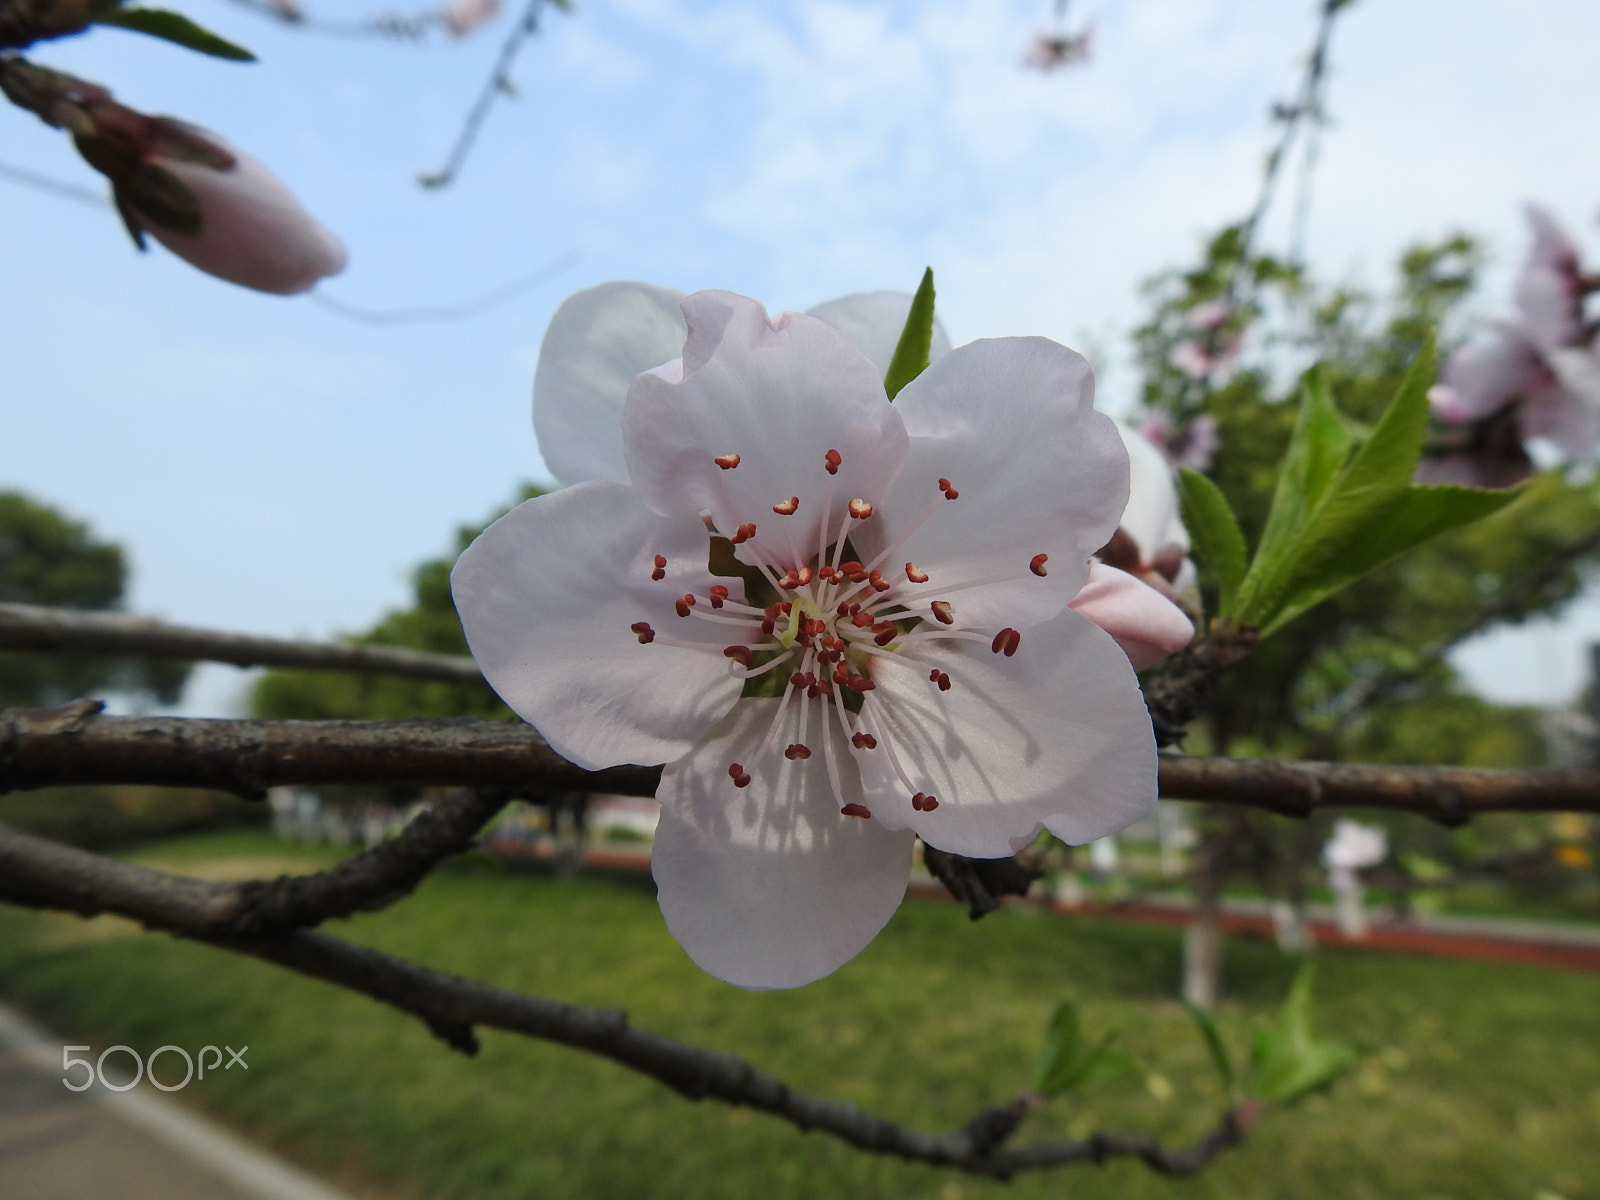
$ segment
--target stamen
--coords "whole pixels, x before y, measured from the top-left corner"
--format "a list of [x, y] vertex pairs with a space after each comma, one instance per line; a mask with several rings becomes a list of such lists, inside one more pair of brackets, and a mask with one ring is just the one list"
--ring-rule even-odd
[[654, 564], [651, 577], [652, 581], [659, 581], [665, 578], [666, 572], [667, 560], [665, 556], [659, 554], [654, 556]]
[[637, 635], [640, 644], [649, 644], [655, 639], [655, 632], [649, 623], [643, 621], [634, 623], [630, 627], [631, 631]]
[[951, 681], [948, 674], [934, 667], [929, 676], [930, 681], [936, 683], [940, 691], [948, 691], [951, 687]]
[[685, 618], [689, 616], [691, 607], [696, 603], [695, 595], [687, 593], [675, 602], [675, 609], [679, 618]]
[[840, 453], [835, 449], [829, 449], [825, 455], [825, 469], [829, 475], [836, 475], [842, 460]]
[[1008, 627], [1003, 629], [996, 634], [991, 644], [991, 648], [994, 653], [1003, 653], [1006, 657], [1014, 656], [1020, 644], [1020, 632], [1013, 628]]
[[861, 804], [853, 803], [849, 803], [840, 808], [841, 815], [866, 819], [870, 819], [871, 815], [870, 810]]
[[778, 504], [773, 506], [772, 511], [777, 514], [782, 515], [793, 515], [798, 508], [799, 498], [795, 496], [785, 503]]
[[730, 595], [729, 589], [722, 585], [713, 585], [710, 590], [710, 602], [713, 609], [721, 609]]
[[727, 771], [735, 787], [742, 788], [748, 786], [751, 781], [751, 777], [739, 763], [731, 763]]
[[933, 601], [930, 605], [934, 618], [942, 624], [951, 625], [955, 623], [950, 604], [945, 601]]
[[718, 456], [713, 459], [717, 466], [724, 470], [730, 470], [736, 468], [741, 461], [740, 456], [736, 453], [726, 455]]
[[795, 672], [790, 679], [791, 685], [797, 688], [804, 689], [808, 688], [814, 685], [816, 681], [815, 675], [810, 672]]
[[864, 693], [875, 689], [876, 685], [874, 681], [867, 677], [859, 675], [848, 675], [844, 681], [844, 685], [857, 692]]
[[937, 798], [918, 791], [911, 798], [912, 807], [917, 811], [930, 812], [936, 809], [939, 805]]
[[740, 544], [753, 538], [756, 532], [756, 524], [748, 523], [739, 526], [733, 536], [729, 539], [732, 544]]
[[953, 500], [958, 498], [959, 492], [953, 487], [948, 479], [942, 477], [937, 481], [939, 489], [943, 492], [944, 496], [947, 500]]
[[1045, 565], [1048, 560], [1047, 554], [1041, 553], [1033, 557], [1030, 562], [1030, 569], [1035, 576], [1045, 577], [1048, 573]]
[[725, 657], [736, 660], [744, 669], [749, 670], [753, 668], [753, 656], [749, 647], [742, 645], [732, 645], [725, 647], [723, 653]]
[[848, 505], [849, 516], [855, 519], [864, 520], [873, 516], [873, 506], [867, 501], [860, 499], [852, 499]]
[[851, 740], [854, 747], [861, 750], [870, 750], [877, 748], [877, 740], [869, 733], [857, 732], [852, 735]]
[[905, 573], [909, 582], [916, 583], [926, 583], [929, 579], [929, 575], [910, 561], [905, 564]]
[[872, 628], [875, 644], [881, 647], [886, 646], [897, 638], [901, 631], [891, 622], [885, 621], [874, 624]]
[[801, 566], [796, 574], [799, 586], [805, 586], [811, 583], [813, 576], [813, 572], [809, 566]]
[[804, 760], [811, 758], [811, 750], [803, 744], [799, 743], [795, 743], [788, 746], [784, 753], [786, 758], [793, 760]]

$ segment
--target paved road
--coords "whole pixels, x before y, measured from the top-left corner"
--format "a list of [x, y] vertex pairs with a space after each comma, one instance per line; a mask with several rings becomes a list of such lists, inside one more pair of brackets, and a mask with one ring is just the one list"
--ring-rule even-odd
[[61, 1043], [0, 1006], [0, 1200], [349, 1200], [342, 1194], [267, 1155], [143, 1084], [128, 1093], [113, 1093], [96, 1086], [77, 1094], [62, 1086]]

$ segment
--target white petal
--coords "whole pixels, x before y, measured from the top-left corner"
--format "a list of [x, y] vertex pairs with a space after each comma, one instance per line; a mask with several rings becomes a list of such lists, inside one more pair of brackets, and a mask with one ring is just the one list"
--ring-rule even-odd
[[[1157, 793], [1157, 759], [1149, 716], [1129, 661], [1111, 638], [1078, 613], [1070, 611], [1025, 631], [1015, 656], [1008, 658], [969, 642], [953, 643], [958, 649], [930, 651], [926, 659], [874, 659], [874, 683], [861, 712], [861, 728], [878, 738], [880, 748], [856, 754], [869, 809], [887, 825], [908, 824], [931, 846], [972, 857], [1005, 857], [1025, 845], [1042, 826], [1072, 844], [1084, 843], [1111, 834], [1152, 811]], [[909, 775], [911, 788], [935, 796], [940, 804], [931, 814], [912, 810], [907, 785], [896, 774], [885, 739]], [[949, 674], [952, 688], [941, 692], [928, 679], [930, 663]]]
[[534, 427], [541, 452], [554, 477], [565, 485], [598, 478], [628, 483], [621, 433], [622, 413], [628, 389], [639, 374], [680, 356], [687, 331], [679, 305], [684, 293], [643, 283], [614, 281], [573, 294], [556, 310], [542, 344], [534, 386]]
[[[865, 523], [856, 543], [872, 558], [899, 539], [935, 503], [933, 515], [892, 552], [883, 570], [891, 576], [909, 560], [928, 573], [932, 581], [905, 593], [914, 603], [941, 598], [942, 590], [981, 579], [994, 581], [951, 593], [949, 599], [962, 625], [1024, 626], [1056, 615], [1087, 580], [1088, 558], [1105, 543], [1115, 529], [1127, 495], [1128, 459], [1113, 421], [1092, 409], [1092, 376], [1088, 363], [1073, 351], [1040, 337], [977, 341], [951, 351], [905, 388], [894, 403], [912, 436], [910, 457], [876, 518]], [[960, 494], [957, 500], [943, 501], [936, 482], [946, 477]], [[1030, 572], [1030, 562], [1041, 553], [1048, 555], [1046, 578]]]
[[[690, 331], [683, 353], [681, 383], [656, 371], [639, 377], [630, 393], [624, 416], [624, 440], [630, 476], [645, 502], [661, 513], [711, 513], [719, 530], [730, 535], [741, 524], [757, 525], [755, 544], [770, 560], [789, 564], [791, 539], [803, 560], [815, 555], [826, 506], [834, 536], [848, 500], [860, 498], [876, 504], [905, 457], [906, 433], [871, 363], [830, 326], [801, 314], [785, 313], [771, 320], [757, 302], [725, 292], [700, 292], [682, 303]], [[781, 518], [772, 507], [797, 496], [801, 501], [795, 515]], [[843, 456], [837, 476], [825, 472], [825, 456], [831, 448]], [[740, 465], [724, 471], [713, 460], [736, 453]]]
[[[665, 519], [647, 511], [625, 485], [595, 481], [530, 500], [493, 524], [462, 554], [451, 575], [454, 598], [472, 653], [495, 691], [563, 756], [590, 770], [625, 763], [654, 764], [676, 759], [725, 714], [743, 690], [722, 647], [745, 642], [754, 631], [675, 615], [674, 600], [691, 591], [704, 612], [712, 579], [707, 570], [707, 536], [694, 518]], [[692, 641], [692, 648], [640, 643], [630, 625], [648, 621], [660, 637]], [[657, 553], [668, 558], [667, 577], [658, 583], [650, 578]], [[726, 580], [735, 598], [743, 597], [737, 580]]]
[[[841, 799], [832, 791], [823, 757], [822, 731], [807, 733], [814, 754], [809, 761], [791, 761], [771, 751], [761, 763], [744, 763], [753, 780], [747, 788], [734, 788], [727, 767], [758, 746], [779, 701], [746, 699], [686, 758], [667, 766], [657, 795], [664, 806], [651, 857], [661, 908], [670, 931], [698, 965], [715, 976], [745, 988], [797, 987], [831, 973], [866, 947], [894, 912], [905, 892], [913, 839], [909, 833], [886, 830], [877, 820], [840, 815]], [[860, 803], [860, 786], [848, 761], [841, 761], [844, 802]], [[837, 756], [851, 753], [836, 726], [825, 727]]]
[[1540, 375], [1538, 357], [1528, 334], [1518, 326], [1499, 324], [1487, 327], [1478, 337], [1452, 352], [1445, 361], [1441, 370], [1441, 382], [1455, 394], [1451, 417], [1455, 421], [1475, 420], [1495, 412], [1535, 383]]
[[[807, 314], [838, 330], [873, 363], [881, 380], [886, 374], [905, 324], [913, 298], [910, 293], [885, 290], [848, 295], [811, 308]], [[932, 335], [929, 359], [936, 360], [951, 350], [950, 339], [936, 315]]]
[[1097, 562], [1092, 565], [1088, 582], [1071, 603], [1071, 608], [1089, 619], [1112, 636], [1128, 657], [1135, 670], [1141, 670], [1186, 647], [1194, 636], [1194, 625], [1178, 606], [1154, 588], [1127, 572]]
[[1143, 560], [1147, 562], [1168, 545], [1177, 544], [1187, 551], [1190, 545], [1189, 536], [1180, 516], [1180, 508], [1171, 465], [1159, 449], [1138, 432], [1118, 422], [1117, 427], [1129, 455], [1130, 469], [1129, 498], [1119, 526], [1137, 542]]

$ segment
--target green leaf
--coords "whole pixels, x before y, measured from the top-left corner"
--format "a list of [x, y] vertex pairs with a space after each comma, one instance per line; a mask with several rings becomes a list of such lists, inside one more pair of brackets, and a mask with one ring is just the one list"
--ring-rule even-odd
[[1261, 1098], [1277, 1104], [1288, 1105], [1332, 1084], [1354, 1064], [1358, 1055], [1352, 1047], [1337, 1042], [1317, 1040], [1311, 1036], [1309, 1019], [1313, 969], [1308, 963], [1298, 974], [1277, 1020], [1270, 1026], [1257, 1030], [1252, 1044], [1253, 1092]]
[[1327, 484], [1345, 460], [1354, 441], [1331, 401], [1319, 366], [1306, 373], [1301, 405], [1257, 553], [1258, 561], [1280, 554], [1302, 527], [1308, 515], [1326, 491]]
[[136, 7], [111, 9], [95, 17], [95, 23], [119, 27], [153, 36], [210, 56], [237, 61], [256, 61], [253, 53], [200, 26], [181, 14], [157, 8]]
[[932, 270], [930, 266], [925, 272], [914, 296], [902, 331], [885, 377], [885, 387], [891, 402], [904, 387], [926, 369], [930, 361], [934, 317], [935, 295]]
[[1248, 553], [1242, 530], [1225, 496], [1212, 480], [1196, 471], [1183, 467], [1179, 473], [1178, 484], [1183, 522], [1194, 540], [1196, 555], [1201, 566], [1210, 572], [1217, 582], [1220, 591], [1218, 616], [1231, 616], [1237, 591], [1247, 572]]
[[1069, 1001], [1059, 1006], [1053, 1017], [1033, 1075], [1032, 1090], [1042, 1096], [1057, 1096], [1071, 1090], [1120, 1076], [1133, 1069], [1133, 1061], [1127, 1054], [1116, 1048], [1117, 1034], [1110, 1031], [1092, 1045], [1084, 1046], [1077, 1006]]
[[1232, 1091], [1235, 1085], [1235, 1074], [1230, 1057], [1213, 1020], [1209, 1014], [1197, 1006], [1186, 1001], [1185, 1006], [1201, 1034], [1219, 1074], [1227, 1088]]
[[1375, 520], [1364, 526], [1359, 537], [1350, 541], [1299, 579], [1292, 598], [1261, 632], [1267, 635], [1325, 599], [1407, 551], [1436, 536], [1487, 517], [1521, 496], [1522, 488], [1499, 491], [1449, 486], [1413, 486], [1396, 498]]

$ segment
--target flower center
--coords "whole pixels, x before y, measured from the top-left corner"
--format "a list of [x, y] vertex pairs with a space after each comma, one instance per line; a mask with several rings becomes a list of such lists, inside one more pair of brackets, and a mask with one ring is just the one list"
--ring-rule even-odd
[[[911, 561], [896, 562], [904, 545], [942, 506], [961, 495], [948, 478], [937, 480], [938, 497], [869, 562], [860, 561], [851, 538], [856, 527], [876, 518], [873, 501], [852, 497], [840, 509], [833, 498], [833, 480], [843, 460], [838, 451], [829, 449], [824, 459], [823, 518], [814, 552], [799, 547], [790, 520], [800, 509], [800, 497], [781, 498], [753, 521], [742, 512], [731, 535], [711, 530], [710, 562], [713, 575], [743, 578], [746, 600], [733, 600], [728, 586], [714, 584], [704, 598], [686, 592], [672, 600], [677, 619], [709, 621], [726, 627], [730, 639], [721, 651], [734, 675], [744, 680], [744, 695], [777, 699], [777, 705], [761, 739], [728, 764], [731, 787], [746, 788], [752, 780], [750, 769], [777, 752], [798, 765], [810, 760], [816, 743], [842, 816], [870, 819], [866, 806], [846, 800], [829, 722], [836, 722], [851, 754], [884, 753], [915, 812], [934, 812], [941, 802], [916, 783], [916, 768], [862, 701], [877, 686], [872, 677], [878, 659], [897, 658], [928, 666], [928, 686], [939, 694], [959, 685], [941, 664], [955, 642], [976, 641], [1007, 657], [1017, 654], [1022, 634], [1009, 626], [992, 633], [962, 624], [958, 592], [1024, 575], [1046, 576], [1047, 554], [1035, 554], [1012, 575], [943, 584]], [[703, 650], [706, 644], [666, 637], [647, 621], [631, 626], [641, 644], [659, 643]], [[713, 459], [723, 471], [737, 469], [741, 456], [732, 452]], [[781, 522], [781, 536], [752, 541], [767, 522]], [[665, 581], [669, 563], [655, 554], [650, 578]], [[748, 544], [744, 559], [735, 558], [732, 546]], [[779, 748], [781, 730], [795, 734]]]

